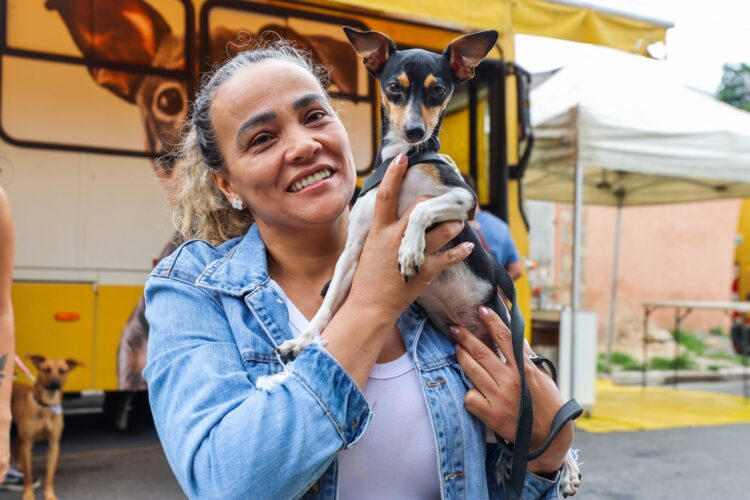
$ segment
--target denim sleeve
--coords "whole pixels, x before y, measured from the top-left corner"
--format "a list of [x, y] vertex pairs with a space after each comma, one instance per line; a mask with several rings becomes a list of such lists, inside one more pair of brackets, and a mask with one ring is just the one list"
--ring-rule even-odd
[[326, 469], [340, 449], [350, 446], [360, 438], [372, 416], [364, 397], [350, 377], [321, 346], [308, 346], [275, 380], [273, 387], [258, 388], [251, 383], [222, 306], [211, 295], [189, 283], [153, 275], [146, 284], [146, 313], [150, 326], [147, 366], [144, 371], [155, 423], [169, 463], [185, 493], [192, 498], [295, 498], [301, 496]]

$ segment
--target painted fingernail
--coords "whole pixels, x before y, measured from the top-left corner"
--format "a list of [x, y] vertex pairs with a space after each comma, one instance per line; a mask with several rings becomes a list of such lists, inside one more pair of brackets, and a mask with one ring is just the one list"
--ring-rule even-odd
[[489, 314], [489, 309], [484, 306], [480, 306], [478, 309], [479, 313], [481, 316], [485, 316]]
[[461, 350], [461, 346], [459, 344], [455, 344], [455, 351], [458, 352]]
[[473, 243], [469, 242], [468, 241], [465, 245], [469, 252], [473, 251], [475, 245]]
[[458, 336], [458, 335], [460, 332], [459, 328], [457, 326], [453, 325], [452, 325], [448, 327], [450, 331], [453, 336]]
[[398, 165], [402, 165], [404, 164], [406, 160], [406, 156], [404, 153], [400, 153], [395, 159], [395, 163]]

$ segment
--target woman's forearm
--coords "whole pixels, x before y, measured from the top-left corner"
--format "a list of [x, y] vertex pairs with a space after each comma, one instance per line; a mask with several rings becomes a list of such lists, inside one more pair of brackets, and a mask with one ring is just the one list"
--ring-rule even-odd
[[386, 313], [376, 306], [360, 304], [353, 300], [347, 299], [323, 332], [322, 336], [325, 341], [325, 346], [328, 351], [350, 375], [359, 388], [363, 388], [391, 330], [396, 328], [396, 318]]

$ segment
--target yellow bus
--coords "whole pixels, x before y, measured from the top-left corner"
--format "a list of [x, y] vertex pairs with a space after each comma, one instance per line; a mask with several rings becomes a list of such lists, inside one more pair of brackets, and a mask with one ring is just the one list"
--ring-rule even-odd
[[[72, 373], [65, 389], [72, 393], [138, 391], [146, 388], [139, 372], [144, 362], [148, 331], [139, 302], [145, 278], [156, 261], [175, 244], [168, 210], [174, 160], [172, 153], [189, 110], [189, 101], [202, 72], [247, 42], [272, 32], [295, 41], [331, 70], [331, 92], [349, 129], [360, 175], [368, 174], [377, 144], [377, 88], [357, 60], [340, 28], [345, 25], [385, 32], [402, 46], [441, 50], [455, 37], [470, 30], [493, 28], [501, 32], [500, 43], [469, 84], [456, 90], [442, 128], [443, 150], [477, 179], [481, 205], [509, 222], [522, 255], [529, 255], [519, 185], [523, 170], [517, 164], [529, 142], [525, 72], [514, 63], [514, 30], [609, 45], [642, 53], [648, 44], [664, 39], [664, 27], [620, 13], [597, 11], [570, 1], [512, 0], [474, 0], [469, 4], [454, 1], [346, 0], [258, 1], [223, 0], [0, 0], [0, 183], [8, 192], [16, 218], [17, 244], [13, 291], [18, 355], [36, 354], [77, 358], [84, 366]], [[524, 278], [518, 285], [525, 315], [530, 313], [530, 291]]]

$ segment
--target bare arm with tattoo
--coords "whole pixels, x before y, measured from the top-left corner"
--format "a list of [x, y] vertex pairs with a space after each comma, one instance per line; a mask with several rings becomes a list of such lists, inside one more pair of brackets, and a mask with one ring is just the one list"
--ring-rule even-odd
[[9, 436], [11, 419], [10, 403], [13, 380], [13, 358], [15, 347], [14, 325], [11, 298], [11, 291], [15, 244], [15, 240], [9, 200], [0, 186], [0, 482], [4, 477], [8, 468], [10, 456]]

